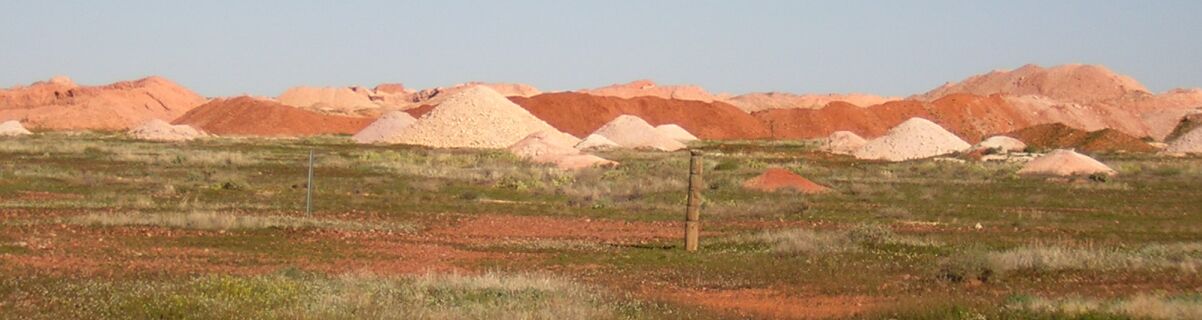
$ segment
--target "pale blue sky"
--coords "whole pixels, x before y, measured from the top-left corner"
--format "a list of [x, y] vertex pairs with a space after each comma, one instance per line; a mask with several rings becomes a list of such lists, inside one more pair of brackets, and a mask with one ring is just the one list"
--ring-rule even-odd
[[792, 92], [866, 92], [900, 96], [925, 91], [942, 83], [997, 68], [1014, 68], [1024, 64], [1097, 63], [1137, 78], [1156, 92], [1176, 87], [1202, 87], [1202, 1], [812, 1], [297, 1], [2, 1], [0, 9], [0, 86], [9, 87], [63, 74], [87, 85], [160, 74], [208, 96], [248, 93], [274, 96], [292, 85], [372, 85], [382, 82], [401, 82], [410, 87], [430, 87], [474, 80], [525, 82], [546, 90], [565, 90], [649, 78], [661, 83], [696, 83], [716, 92], [787, 91]]

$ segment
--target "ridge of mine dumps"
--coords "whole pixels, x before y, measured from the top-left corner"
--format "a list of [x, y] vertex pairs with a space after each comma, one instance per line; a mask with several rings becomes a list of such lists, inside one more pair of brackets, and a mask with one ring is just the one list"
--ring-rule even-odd
[[20, 120], [26, 128], [56, 130], [93, 130], [120, 131], [129, 129], [151, 119], [174, 119], [205, 102], [205, 98], [165, 78], [153, 76], [136, 80], [115, 82], [107, 85], [80, 86], [64, 75], [45, 81], [36, 82], [30, 85], [4, 89], [0, 87], [0, 120]]
[[1088, 152], [1155, 152], [1157, 149], [1144, 141], [1116, 130], [1107, 128], [1091, 132], [1070, 127], [1060, 123], [1051, 123], [1033, 126], [1004, 134], [1022, 141], [1031, 147], [1039, 149], [1073, 149]]
[[769, 137], [769, 132], [763, 122], [733, 106], [722, 102], [707, 102], [646, 97], [621, 98], [572, 92], [544, 93], [531, 97], [510, 97], [510, 99], [549, 124], [562, 131], [580, 137], [586, 137], [620, 115], [633, 115], [653, 125], [675, 124], [701, 139], [710, 140], [739, 139], [763, 139]]
[[967, 142], [931, 121], [916, 117], [908, 120], [891, 129], [883, 136], [870, 140], [863, 146], [857, 149], [853, 154], [856, 158], [874, 160], [901, 161], [925, 158], [964, 151], [972, 147]]
[[790, 190], [807, 194], [813, 194], [829, 192], [829, 188], [818, 184], [785, 168], [778, 167], [774, 167], [766, 170], [759, 175], [745, 181], [742, 186], [747, 189], [764, 192], [775, 192], [785, 190]]
[[598, 129], [593, 134], [605, 137], [624, 148], [641, 149], [651, 149], [670, 152], [686, 148], [686, 145], [663, 134], [641, 118], [631, 115], [620, 115]]
[[1117, 172], [1104, 164], [1092, 158], [1068, 149], [1058, 149], [1036, 158], [1026, 163], [1017, 173], [1021, 175], [1069, 176], [1088, 176], [1097, 174], [1112, 175], [1118, 174]]
[[15, 120], [11, 120], [0, 123], [0, 136], [17, 136], [28, 135], [33, 134], [23, 126], [19, 121]]
[[215, 99], [190, 111], [174, 121], [173, 124], [188, 125], [208, 133], [218, 135], [245, 136], [294, 137], [327, 134], [353, 134], [360, 131], [371, 123], [374, 119], [325, 115], [284, 105], [274, 101], [243, 96], [226, 99]]
[[188, 125], [173, 125], [165, 121], [157, 119], [152, 119], [135, 128], [128, 131], [129, 135], [136, 139], [155, 141], [187, 141], [205, 136], [205, 134]]

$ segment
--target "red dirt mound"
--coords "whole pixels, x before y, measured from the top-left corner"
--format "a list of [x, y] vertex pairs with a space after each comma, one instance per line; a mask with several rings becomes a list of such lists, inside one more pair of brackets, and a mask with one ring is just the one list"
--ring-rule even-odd
[[1072, 128], [1060, 123], [1052, 123], [1033, 126], [1005, 134], [1028, 144], [1028, 146], [1043, 149], [1074, 149], [1086, 152], [1113, 152], [1117, 151], [1136, 152], [1153, 152], [1157, 150], [1142, 140], [1113, 129], [1105, 129], [1089, 132], [1083, 130]]
[[196, 108], [175, 120], [172, 124], [185, 124], [212, 134], [225, 135], [270, 136], [307, 136], [323, 134], [352, 134], [359, 131], [375, 120], [368, 118], [364, 118], [324, 115], [283, 105], [277, 102], [247, 97], [238, 97], [229, 99], [217, 99]]
[[770, 168], [760, 175], [744, 182], [744, 188], [760, 191], [769, 192], [778, 191], [784, 189], [791, 189], [798, 192], [810, 194], [828, 192], [828, 188], [815, 183], [787, 169], [781, 168]]
[[543, 94], [528, 98], [510, 97], [511, 100], [560, 130], [580, 137], [584, 137], [621, 115], [626, 114], [636, 116], [645, 120], [652, 125], [677, 124], [701, 139], [757, 139], [769, 137], [768, 131], [760, 121], [729, 104], [718, 102], [709, 103], [698, 101], [664, 99], [655, 97], [636, 97], [628, 99], [590, 95], [581, 93], [564, 92]]
[[957, 83], [949, 83], [917, 97], [922, 100], [933, 100], [954, 93], [969, 93], [981, 95], [987, 95], [1000, 93], [1018, 95], [1040, 95], [1064, 101], [1084, 103], [1119, 98], [1132, 93], [1142, 92], [1147, 93], [1147, 89], [1134, 79], [1114, 72], [1103, 66], [1096, 65], [1067, 64], [1046, 68], [1035, 65], [1026, 65], [1011, 71], [996, 71], [971, 77]]
[[35, 83], [29, 86], [0, 89], [0, 122], [8, 120], [19, 120], [30, 128], [60, 130], [122, 130], [137, 126], [151, 119], [170, 120], [203, 103], [205, 99], [195, 93], [164, 78], [150, 77], [133, 81], [126, 81], [100, 86], [78, 86], [67, 77], [57, 77], [48, 81]]

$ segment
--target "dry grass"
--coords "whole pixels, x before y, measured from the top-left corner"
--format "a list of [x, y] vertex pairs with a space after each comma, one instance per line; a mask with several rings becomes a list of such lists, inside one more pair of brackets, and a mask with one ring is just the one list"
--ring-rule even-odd
[[145, 213], [89, 214], [73, 218], [69, 222], [85, 225], [100, 226], [147, 226], [207, 230], [229, 230], [283, 228], [308, 228], [354, 230], [373, 230], [406, 231], [414, 230], [413, 226], [391, 223], [369, 223], [288, 216], [252, 216], [202, 211], [193, 212]]
[[[16, 290], [38, 292], [37, 296], [53, 300], [51, 304], [63, 307], [46, 310], [16, 310], [53, 318], [122, 318], [143, 319], [160, 318], [327, 319], [616, 319], [622, 305], [611, 301], [587, 287], [557, 278], [536, 275], [487, 273], [478, 276], [434, 275], [400, 278], [369, 275], [348, 275], [329, 277], [298, 275], [272, 275], [248, 277], [222, 276], [205, 276], [184, 281], [106, 281], [64, 282]], [[54, 295], [41, 295], [52, 291]]]
[[1202, 265], [1202, 243], [1180, 243], [1176, 244], [1152, 245], [1136, 250], [1126, 250], [1114, 248], [1074, 248], [1055, 246], [1038, 246], [1022, 247], [999, 252], [990, 252], [985, 255], [985, 259], [990, 267], [998, 271], [1030, 270], [1037, 271], [1081, 270], [1117, 270], [1160, 269], [1175, 270], [1188, 273], [1196, 273]]
[[812, 254], [854, 252], [866, 247], [888, 245], [917, 246], [931, 246], [936, 245], [929, 241], [899, 235], [893, 232], [889, 227], [875, 224], [860, 224], [849, 229], [836, 231], [819, 231], [799, 229], [765, 232], [758, 236], [756, 240], [770, 245], [773, 252], [780, 254]]
[[1109, 315], [1145, 319], [1202, 319], [1202, 301], [1197, 297], [1169, 297], [1153, 295], [1137, 295], [1127, 299], [1117, 300], [1104, 300], [1084, 298], [1051, 299], [1041, 298], [1025, 298], [1013, 303], [1008, 307], [1016, 310], [1052, 314], [1070, 317], [1082, 317], [1090, 315]]

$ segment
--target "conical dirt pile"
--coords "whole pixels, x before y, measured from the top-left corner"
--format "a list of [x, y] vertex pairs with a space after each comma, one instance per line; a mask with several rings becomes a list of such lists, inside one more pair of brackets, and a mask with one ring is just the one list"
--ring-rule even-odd
[[28, 135], [32, 133], [24, 127], [19, 121], [14, 120], [11, 120], [0, 123], [0, 136], [13, 136]]
[[1186, 153], [1197, 154], [1202, 153], [1202, 127], [1199, 127], [1179, 137], [1169, 144], [1165, 151], [1171, 153]]
[[125, 81], [99, 86], [78, 86], [67, 77], [57, 77], [49, 81], [35, 83], [29, 86], [0, 89], [0, 120], [21, 120], [27, 127], [55, 130], [126, 130], [152, 119], [172, 120], [206, 101], [203, 97], [164, 78], [150, 77], [132, 81]]
[[870, 141], [852, 154], [856, 157], [862, 159], [875, 159], [893, 161], [900, 161], [930, 157], [963, 151], [971, 147], [968, 143], [936, 124], [928, 120], [920, 118], [911, 118], [890, 130], [883, 136]]
[[205, 104], [190, 111], [174, 121], [173, 124], [185, 124], [211, 134], [224, 135], [294, 137], [327, 134], [355, 134], [372, 122], [372, 118], [364, 118], [324, 115], [284, 105], [274, 101], [247, 97], [238, 97], [229, 99], [218, 99]]
[[621, 146], [609, 139], [603, 136], [595, 134], [591, 134], [588, 136], [574, 147], [580, 150], [604, 150], [616, 148], [620, 148]]
[[783, 190], [793, 190], [797, 192], [810, 194], [828, 192], [829, 188], [813, 182], [785, 168], [770, 168], [760, 175], [748, 180], [743, 183], [743, 187], [748, 189], [767, 192], [773, 192]]
[[341, 87], [296, 87], [288, 89], [276, 99], [282, 104], [326, 114], [349, 115], [362, 114], [381, 107], [372, 101], [365, 89], [360, 88], [358, 92], [351, 88]]
[[542, 131], [551, 131], [555, 129], [495, 91], [484, 86], [474, 86], [465, 89], [448, 98], [419, 119], [416, 123], [401, 130], [388, 142], [393, 143], [428, 146], [439, 148], [506, 148], [534, 133]]
[[698, 138], [678, 125], [674, 124], [663, 124], [654, 128], [663, 135], [683, 143], [700, 140]]
[[851, 154], [865, 145], [867, 141], [854, 133], [849, 131], [836, 131], [829, 136], [824, 142], [824, 150], [831, 153], [838, 154]]
[[399, 111], [393, 111], [385, 114], [359, 132], [352, 136], [352, 140], [358, 143], [374, 143], [385, 142], [395, 138], [395, 135], [403, 129], [415, 123], [416, 119], [405, 112]]
[[686, 148], [687, 146], [662, 134], [645, 121], [637, 117], [629, 115], [621, 115], [600, 128], [594, 134], [603, 136], [623, 147], [628, 148], [646, 148], [664, 151], [674, 151]]
[[1017, 139], [1006, 136], [993, 136], [984, 140], [973, 147], [974, 150], [995, 150], [1003, 152], [1021, 152], [1027, 148], [1027, 144]]
[[1031, 161], [1018, 171], [1019, 174], [1028, 175], [1043, 175], [1066, 176], [1101, 174], [1113, 175], [1117, 173], [1114, 170], [1094, 159], [1071, 150], [1059, 149]]
[[608, 160], [589, 154], [584, 154], [571, 146], [578, 141], [576, 138], [561, 132], [542, 131], [531, 135], [512, 145], [507, 149], [512, 153], [520, 157], [534, 162], [554, 164], [559, 168], [565, 170], [575, 170], [597, 166], [609, 166], [616, 165], [616, 162]]
[[152, 119], [133, 129], [128, 132], [131, 136], [137, 139], [157, 141], [187, 141], [204, 136], [203, 133], [187, 125], [172, 125], [164, 121], [157, 119]]

